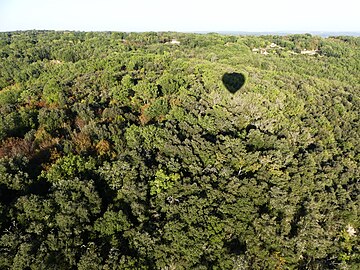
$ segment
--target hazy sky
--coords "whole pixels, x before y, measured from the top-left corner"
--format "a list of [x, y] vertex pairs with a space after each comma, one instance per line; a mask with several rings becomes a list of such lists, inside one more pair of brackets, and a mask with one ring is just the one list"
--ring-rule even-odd
[[180, 0], [63, 0], [0, 0], [0, 31], [26, 30], [33, 29], [99, 31], [103, 30], [120, 31], [306, 31], [349, 31], [360, 32], [360, 0], [303, 0], [299, 1], [285, 0]]

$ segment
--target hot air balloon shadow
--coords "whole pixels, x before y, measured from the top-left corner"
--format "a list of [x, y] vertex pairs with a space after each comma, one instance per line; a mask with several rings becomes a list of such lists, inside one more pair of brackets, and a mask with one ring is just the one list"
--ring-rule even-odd
[[232, 73], [225, 73], [222, 78], [222, 81], [227, 90], [231, 93], [234, 94], [239, 90], [242, 88], [245, 83], [245, 77], [243, 74], [234, 72]]

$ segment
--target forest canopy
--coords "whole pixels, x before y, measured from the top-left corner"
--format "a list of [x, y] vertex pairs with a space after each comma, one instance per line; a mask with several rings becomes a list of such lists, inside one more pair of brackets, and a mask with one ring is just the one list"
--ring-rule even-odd
[[343, 36], [324, 38], [308, 34], [281, 36], [233, 36], [216, 34], [90, 32], [25, 31], [0, 33], [0, 269], [360, 269], [359, 215], [360, 203], [360, 121], [360, 38]]

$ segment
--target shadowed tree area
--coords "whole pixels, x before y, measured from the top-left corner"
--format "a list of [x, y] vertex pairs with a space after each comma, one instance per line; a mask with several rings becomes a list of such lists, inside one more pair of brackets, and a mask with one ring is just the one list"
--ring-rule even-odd
[[234, 72], [232, 73], [225, 73], [222, 78], [222, 81], [227, 90], [233, 94], [240, 90], [245, 83], [245, 77], [243, 74]]

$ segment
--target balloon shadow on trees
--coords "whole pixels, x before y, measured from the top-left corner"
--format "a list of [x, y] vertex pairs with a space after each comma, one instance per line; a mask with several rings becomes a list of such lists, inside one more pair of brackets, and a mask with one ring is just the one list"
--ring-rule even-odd
[[243, 74], [234, 72], [232, 73], [225, 73], [222, 78], [222, 81], [227, 90], [231, 93], [234, 94], [239, 90], [242, 88], [245, 83], [245, 77]]

